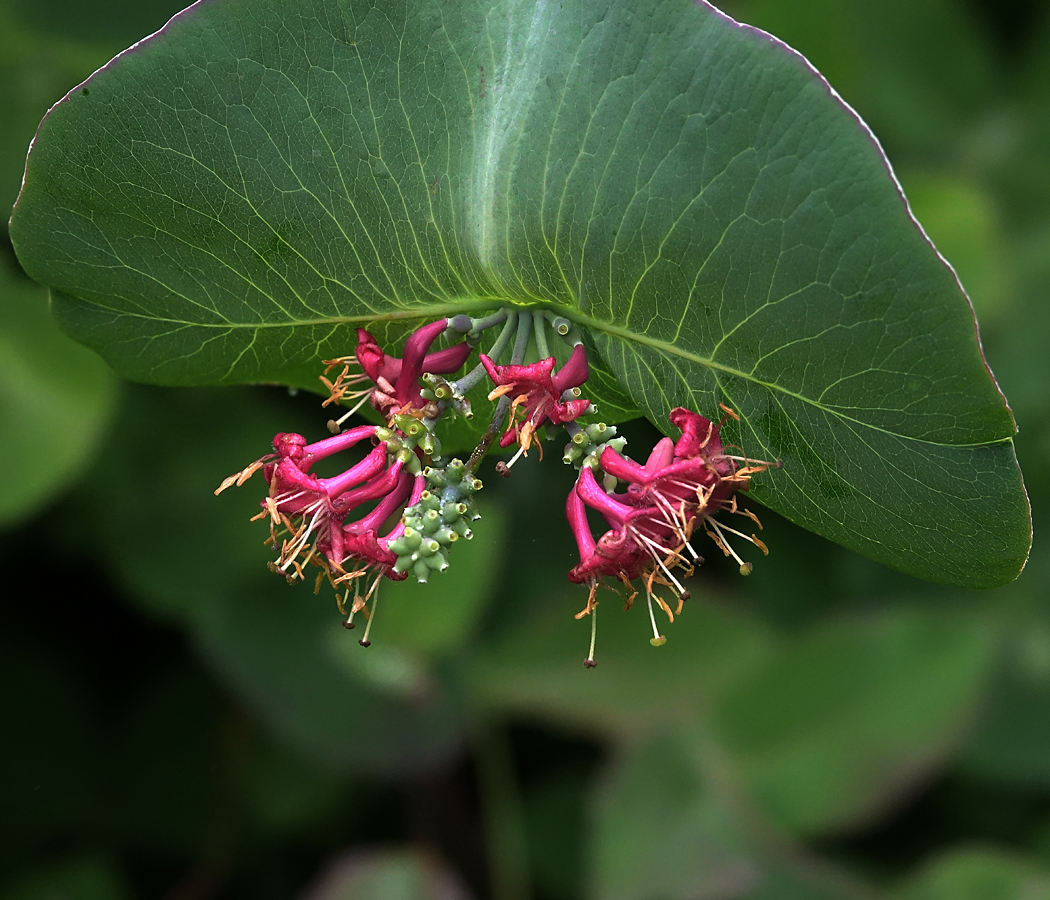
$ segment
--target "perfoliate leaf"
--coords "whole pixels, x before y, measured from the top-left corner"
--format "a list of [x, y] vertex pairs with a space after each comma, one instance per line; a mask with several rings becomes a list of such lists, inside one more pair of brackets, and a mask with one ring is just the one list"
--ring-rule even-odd
[[604, 376], [591, 395], [611, 418], [640, 410], [662, 427], [675, 404], [714, 415], [723, 401], [743, 417], [728, 433], [754, 456], [784, 460], [784, 471], [756, 479], [755, 497], [799, 523], [883, 562], [928, 578], [980, 587], [1010, 581], [1024, 564], [1030, 537], [1028, 509], [1012, 449], [1013, 420], [984, 363], [966, 295], [916, 223], [872, 134], [803, 58], [779, 42], [692, 0], [377, 2], [366, 0], [215, 0], [197, 3], [69, 94], [41, 124], [11, 230], [25, 269], [52, 288], [56, 313], [66, 328], [129, 377], [169, 384], [265, 381], [312, 384], [321, 359], [351, 352], [352, 326], [373, 323], [389, 339], [426, 319], [511, 305], [550, 307], [580, 325]]

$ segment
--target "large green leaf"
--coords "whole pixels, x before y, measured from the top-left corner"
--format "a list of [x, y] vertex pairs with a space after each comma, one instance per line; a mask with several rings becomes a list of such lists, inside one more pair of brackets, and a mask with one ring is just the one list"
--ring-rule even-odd
[[785, 470], [761, 480], [755, 495], [793, 520], [886, 563], [925, 577], [976, 586], [1009, 582], [1024, 563], [1030, 536], [1028, 510], [1011, 444], [1014, 422], [984, 363], [966, 296], [912, 217], [872, 134], [803, 59], [784, 45], [693, 0], [436, 2], [223, 0], [193, 5], [155, 37], [124, 53], [57, 105], [41, 125], [11, 229], [26, 270], [52, 288], [56, 312], [65, 327], [130, 377], [170, 384], [256, 381], [313, 382], [320, 358], [348, 353], [353, 325], [376, 321], [388, 339], [430, 317], [516, 304], [552, 306], [584, 326], [607, 378], [594, 396], [626, 416], [632, 403], [659, 425], [674, 404], [711, 412], [724, 400], [744, 416], [732, 434], [751, 454], [783, 458]]

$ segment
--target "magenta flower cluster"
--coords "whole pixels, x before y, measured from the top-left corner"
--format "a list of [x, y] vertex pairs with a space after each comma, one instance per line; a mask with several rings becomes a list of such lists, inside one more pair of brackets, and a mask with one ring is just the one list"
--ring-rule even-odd
[[[627, 607], [644, 590], [655, 646], [665, 642], [656, 623], [655, 608], [673, 621], [690, 594], [683, 584], [702, 560], [690, 543], [698, 526], [747, 574], [751, 569], [731, 545], [730, 538], [740, 538], [767, 552], [763, 542], [714, 518], [720, 512], [741, 514], [762, 528], [754, 514], [738, 506], [735, 494], [748, 489], [750, 477], [768, 466], [723, 448], [719, 425], [686, 408], [672, 409], [669, 416], [681, 437], [660, 439], [642, 464], [623, 455], [625, 441], [613, 426], [586, 420], [596, 409], [581, 393], [590, 373], [585, 346], [570, 321], [550, 313], [501, 310], [482, 318], [459, 316], [428, 323], [408, 335], [401, 358], [387, 354], [368, 330], [358, 329], [355, 355], [327, 361], [323, 383], [329, 394], [323, 405], [350, 404], [350, 411], [328, 424], [333, 436], [311, 443], [299, 434], [281, 433], [273, 438], [273, 450], [223, 482], [215, 493], [244, 482], [260, 469], [269, 488], [258, 517], [269, 521], [274, 570], [292, 582], [306, 579], [309, 567], [317, 568], [315, 591], [326, 580], [333, 585], [348, 628], [359, 612], [369, 620], [362, 644], [366, 646], [382, 579], [403, 580], [413, 573], [419, 582], [448, 567], [449, 548], [458, 540], [471, 538], [475, 494], [482, 486], [475, 471], [492, 445], [518, 448], [510, 460], [496, 464], [502, 476], [534, 446], [542, 457], [541, 430], [561, 427], [569, 438], [562, 459], [580, 471], [566, 502], [566, 517], [579, 552], [579, 563], [568, 574], [569, 581], [589, 587], [587, 603], [577, 617], [591, 616], [591, 647], [584, 664], [593, 667], [598, 587], [617, 592]], [[468, 394], [487, 380], [496, 414], [467, 462], [441, 455], [440, 424], [454, 416], [473, 417]], [[336, 476], [322, 478], [311, 472], [316, 463], [367, 444], [367, 453]], [[462, 369], [488, 330], [499, 331], [475, 367], [455, 381], [445, 378]], [[366, 403], [383, 422], [342, 429], [343, 423]], [[562, 366], [547, 345], [550, 335], [567, 345]], [[604, 524], [596, 538], [588, 511]], [[431, 349], [443, 334], [452, 344], [442, 349]], [[532, 347], [538, 359], [525, 361]]]

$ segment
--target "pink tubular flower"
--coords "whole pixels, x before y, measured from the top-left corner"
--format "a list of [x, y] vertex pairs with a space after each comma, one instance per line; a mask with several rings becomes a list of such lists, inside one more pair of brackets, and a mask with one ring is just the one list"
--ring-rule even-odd
[[[448, 319], [441, 319], [416, 329], [406, 340], [403, 359], [387, 355], [372, 335], [364, 328], [357, 329], [358, 343], [355, 356], [326, 360], [326, 375], [341, 364], [343, 370], [333, 382], [322, 376], [321, 381], [331, 393], [324, 406], [349, 398], [361, 400], [340, 422], [358, 409], [367, 400], [389, 420], [393, 415], [425, 405], [420, 393], [419, 381], [422, 374], [450, 374], [463, 366], [472, 349], [465, 341], [436, 352], [427, 352], [434, 341], [447, 327]], [[354, 374], [350, 368], [356, 363], [363, 372]], [[353, 386], [366, 382], [368, 387], [358, 390]]]
[[[555, 359], [551, 357], [526, 365], [495, 365], [488, 356], [481, 354], [480, 359], [496, 388], [489, 394], [490, 401], [507, 394], [513, 396], [510, 424], [500, 440], [500, 446], [504, 448], [517, 441], [525, 452], [531, 447], [534, 431], [546, 423], [563, 424], [573, 421], [588, 411], [590, 401], [583, 399], [564, 399], [566, 392], [579, 387], [587, 380], [589, 370], [584, 347], [579, 343], [562, 369], [554, 373]], [[517, 421], [518, 410], [523, 408], [522, 422]]]
[[[722, 509], [749, 517], [762, 528], [753, 513], [738, 508], [733, 493], [748, 489], [750, 476], [765, 469], [768, 464], [724, 453], [717, 425], [685, 408], [675, 408], [668, 417], [683, 433], [676, 443], [664, 437], [655, 446], [644, 465], [626, 458], [608, 446], [598, 460], [603, 473], [626, 483], [626, 491], [612, 494], [599, 485], [591, 468], [585, 465], [566, 503], [566, 515], [578, 546], [580, 563], [569, 572], [569, 581], [590, 585], [587, 605], [577, 618], [594, 613], [596, 589], [607, 577], [620, 581], [627, 590], [627, 607], [638, 593], [629, 586], [638, 578], [644, 583], [656, 646], [664, 641], [656, 626], [652, 605], [654, 600], [672, 621], [689, 595], [674, 571], [679, 568], [687, 578], [701, 560], [689, 542], [698, 520], [723, 553], [736, 559], [742, 574], [749, 574], [752, 564], [742, 561], [727, 541], [727, 532], [751, 542], [764, 553], [768, 552], [762, 541], [716, 521], [712, 515]], [[609, 529], [596, 541], [586, 517], [588, 507], [601, 515]], [[653, 589], [656, 584], [674, 589], [678, 602], [675, 612]]]
[[[353, 447], [367, 439], [376, 439], [377, 426], [365, 425], [309, 445], [301, 434], [279, 433], [273, 440], [274, 451], [222, 482], [216, 494], [235, 484], [241, 485], [260, 468], [269, 487], [259, 518], [269, 518], [271, 530], [270, 542], [279, 557], [269, 567], [291, 581], [305, 579], [304, 568], [311, 563], [320, 567], [317, 586], [325, 576], [342, 595], [339, 599], [340, 610], [353, 594], [350, 618], [368, 602], [382, 577], [402, 581], [407, 575], [393, 571], [397, 557], [387, 546], [404, 530], [400, 520], [390, 533], [380, 536], [379, 529], [407, 505], [418, 501], [425, 479], [408, 471], [402, 454], [391, 454], [386, 443], [380, 441], [363, 459], [340, 474], [322, 479], [309, 471], [316, 462]], [[375, 503], [374, 508], [354, 521], [347, 521], [354, 509]], [[368, 584], [363, 596], [355, 590], [361, 578]]]

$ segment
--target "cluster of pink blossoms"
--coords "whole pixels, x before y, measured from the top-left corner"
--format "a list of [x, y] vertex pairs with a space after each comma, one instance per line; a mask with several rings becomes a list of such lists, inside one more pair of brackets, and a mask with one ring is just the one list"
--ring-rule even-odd
[[[718, 425], [684, 407], [671, 410], [670, 422], [682, 432], [679, 440], [660, 439], [643, 465], [623, 456], [624, 440], [611, 425], [581, 421], [596, 410], [580, 391], [590, 374], [584, 345], [568, 320], [547, 313], [501, 310], [480, 320], [463, 315], [426, 324], [407, 337], [402, 358], [387, 355], [370, 332], [359, 328], [355, 356], [329, 360], [322, 381], [329, 394], [323, 405], [352, 403], [350, 411], [328, 424], [333, 436], [311, 443], [299, 434], [281, 433], [273, 438], [273, 450], [223, 482], [215, 493], [243, 483], [260, 469], [269, 488], [258, 517], [270, 522], [270, 543], [277, 557], [268, 565], [290, 581], [306, 580], [309, 566], [316, 567], [315, 593], [326, 580], [333, 586], [348, 628], [358, 612], [369, 620], [362, 643], [367, 647], [380, 581], [414, 577], [424, 583], [432, 572], [446, 569], [451, 544], [472, 537], [473, 496], [482, 486], [475, 473], [491, 444], [519, 447], [510, 462], [496, 465], [502, 476], [534, 446], [543, 456], [538, 431], [552, 426], [565, 428], [570, 439], [562, 459], [580, 470], [567, 502], [566, 515], [579, 550], [580, 563], [568, 573], [571, 582], [589, 585], [587, 604], [577, 617], [592, 616], [591, 647], [585, 665], [593, 668], [597, 590], [602, 584], [620, 595], [629, 608], [641, 587], [645, 591], [655, 646], [665, 642], [656, 625], [654, 603], [672, 621], [689, 595], [682, 582], [702, 560], [689, 543], [698, 524], [746, 575], [750, 568], [729, 544], [730, 535], [749, 541], [765, 553], [764, 543], [713, 518], [720, 511], [743, 514], [761, 527], [753, 513], [738, 508], [734, 494], [748, 488], [750, 477], [768, 465], [724, 452]], [[494, 417], [468, 461], [444, 458], [438, 433], [440, 422], [452, 416], [473, 417], [467, 394], [487, 379], [489, 401], [496, 401]], [[311, 471], [315, 464], [368, 442], [368, 451], [340, 474], [322, 479]], [[444, 378], [462, 369], [487, 329], [501, 329], [474, 369], [452, 382]], [[367, 403], [382, 421], [341, 430], [344, 421]], [[570, 346], [560, 369], [546, 342], [549, 328]], [[590, 508], [608, 528], [595, 539], [588, 517]], [[442, 334], [455, 342], [443, 350], [430, 349]], [[538, 360], [525, 362], [529, 346], [535, 346]], [[675, 611], [660, 593], [669, 590]]]

